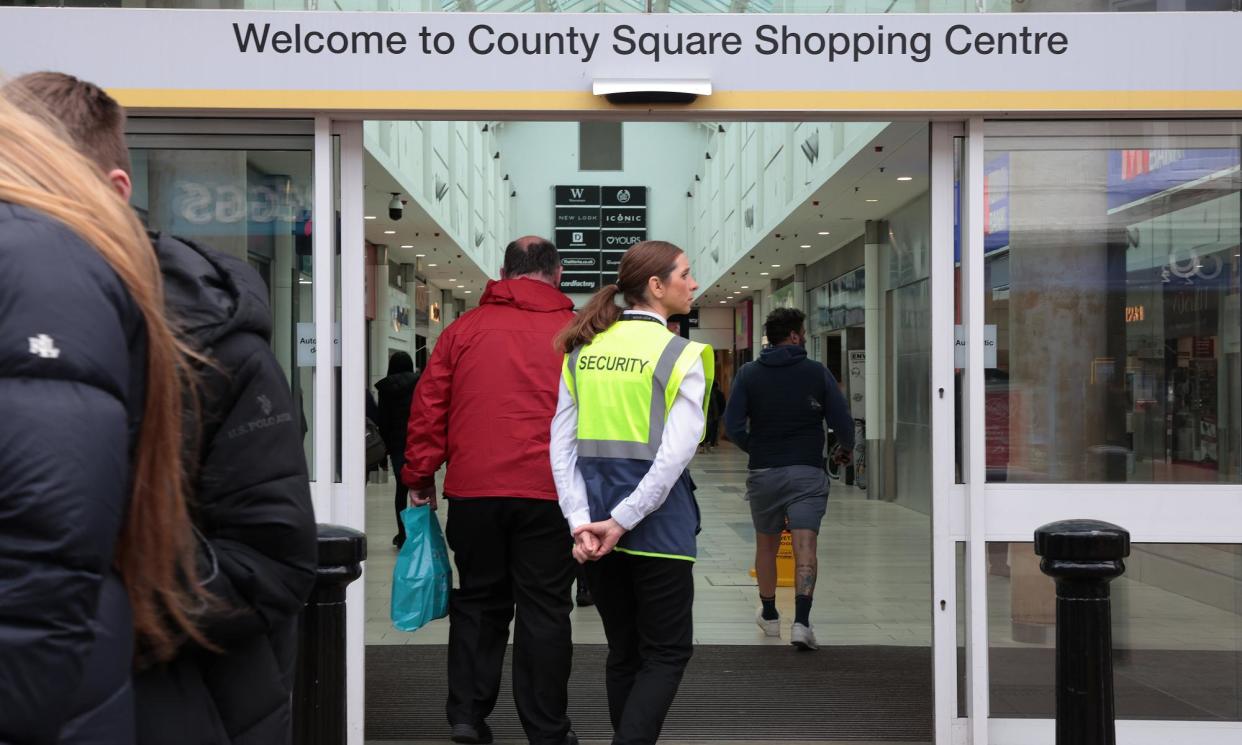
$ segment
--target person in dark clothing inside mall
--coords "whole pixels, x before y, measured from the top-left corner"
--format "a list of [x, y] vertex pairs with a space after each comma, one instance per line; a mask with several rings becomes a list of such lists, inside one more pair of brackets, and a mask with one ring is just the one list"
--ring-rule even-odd
[[809, 617], [817, 575], [817, 534], [826, 510], [829, 485], [824, 463], [825, 421], [839, 442], [832, 458], [842, 465], [849, 463], [855, 432], [847, 402], [832, 374], [821, 364], [806, 357], [804, 315], [799, 309], [777, 308], [768, 315], [764, 328], [770, 347], [762, 351], [760, 358], [743, 366], [735, 377], [725, 413], [726, 430], [731, 440], [749, 454], [747, 493], [756, 534], [756, 569], [761, 607], [755, 620], [767, 636], [779, 638], [781, 623], [775, 604], [776, 558], [782, 532], [787, 526], [792, 535], [795, 564], [795, 617], [791, 627], [791, 644], [805, 650], [819, 649]]
[[572, 538], [558, 504], [549, 457], [550, 424], [557, 405], [561, 355], [553, 347], [553, 337], [573, 319], [572, 301], [558, 290], [560, 264], [556, 246], [538, 237], [523, 237], [507, 245], [500, 281], [489, 282], [479, 305], [445, 328], [417, 385], [409, 421], [403, 481], [412, 489], [411, 504], [436, 506], [435, 473], [447, 462], [443, 490], [449, 504], [446, 537], [455, 559], [459, 586], [450, 596], [447, 716], [455, 743], [491, 743], [493, 738], [486, 721], [497, 701], [510, 624], [514, 617], [513, 691], [519, 717], [531, 745], [576, 744], [566, 709], [572, 650], [571, 630]]
[[[198, 424], [184, 429], [191, 517], [198, 542], [201, 590], [213, 599], [195, 619], [208, 646], [186, 641], [171, 660], [153, 664], [139, 649], [134, 680], [138, 745], [279, 745], [291, 743], [291, 703], [299, 614], [314, 583], [317, 560], [316, 530], [297, 415], [286, 376], [270, 348], [271, 320], [267, 286], [245, 260], [162, 233], [149, 234], [164, 279], [165, 307], [184, 341], [204, 357], [195, 374]], [[77, 149], [93, 161], [121, 196], [128, 200], [132, 188], [124, 132], [124, 110], [97, 86], [60, 73], [35, 73], [12, 80], [5, 90], [33, 111], [57, 118]]]
[[419, 376], [412, 359], [408, 353], [399, 350], [390, 356], [386, 377], [375, 384], [378, 394], [377, 423], [390, 459], [396, 484], [394, 504], [398, 531], [392, 543], [399, 548], [403, 545], [406, 537], [404, 525], [400, 517], [401, 513], [408, 505], [408, 490], [400, 476], [405, 460], [405, 440], [414, 392]]

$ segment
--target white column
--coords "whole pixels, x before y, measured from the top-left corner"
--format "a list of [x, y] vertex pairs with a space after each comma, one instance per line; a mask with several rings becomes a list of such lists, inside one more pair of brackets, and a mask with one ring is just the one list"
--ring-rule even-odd
[[757, 359], [762, 350], [763, 325], [767, 315], [764, 308], [765, 294], [763, 290], [752, 290], [752, 297], [753, 301], [751, 310], [752, 316], [752, 329], [752, 359]]
[[957, 712], [957, 584], [955, 542], [952, 532], [953, 494], [955, 475], [954, 316], [954, 136], [960, 129], [960, 125], [933, 123], [931, 137], [931, 210], [930, 322], [932, 358], [929, 384], [931, 388], [931, 436], [933, 593], [932, 597], [934, 680], [934, 742], [938, 745], [950, 745]]
[[314, 175], [313, 186], [314, 200], [312, 249], [313, 285], [312, 290], [316, 345], [312, 411], [314, 480], [311, 485], [316, 518], [320, 523], [332, 520], [331, 503], [332, 487], [335, 471], [334, 384], [334, 245], [333, 153], [329, 118], [316, 117], [314, 133]]
[[[340, 136], [341, 192], [341, 430], [342, 482], [336, 486], [333, 502], [333, 522], [365, 532], [365, 390], [366, 386], [365, 287], [364, 275], [365, 255], [363, 188], [364, 184], [362, 122], [337, 122], [336, 129]], [[348, 587], [346, 595], [346, 695], [347, 741], [348, 745], [363, 745], [364, 726], [365, 650], [364, 643], [366, 566], [364, 562], [362, 576]]]
[[[866, 393], [864, 418], [866, 423], [866, 440], [877, 441], [884, 439], [883, 415], [882, 406], [884, 395], [882, 370], [884, 363], [883, 332], [884, 317], [882, 311], [882, 288], [885, 283], [881, 269], [881, 248], [883, 241], [880, 229], [882, 223], [867, 221], [865, 229], [864, 260], [865, 292], [865, 389]], [[876, 474], [879, 464], [874, 458], [880, 454], [868, 447], [869, 470]], [[869, 478], [869, 488], [874, 482]]]
[[807, 312], [806, 289], [806, 264], [796, 264], [794, 268], [793, 290], [794, 294], [794, 307], [799, 310], [805, 313]]
[[376, 298], [376, 317], [373, 322], [368, 340], [368, 353], [370, 357], [371, 378], [368, 382], [371, 386], [386, 375], [388, 359], [387, 329], [389, 328], [387, 296], [388, 270], [388, 245], [378, 245], [376, 251], [376, 261], [373, 292]]
[[967, 714], [970, 719], [968, 731], [972, 745], [986, 745], [988, 740], [989, 692], [986, 542], [985, 444], [983, 332], [984, 328], [984, 227], [983, 162], [984, 158], [983, 119], [975, 118], [968, 121], [965, 162], [962, 184], [962, 318], [967, 344], [967, 364], [963, 385], [963, 467], [966, 477], [968, 539], [966, 548], [967, 628]]

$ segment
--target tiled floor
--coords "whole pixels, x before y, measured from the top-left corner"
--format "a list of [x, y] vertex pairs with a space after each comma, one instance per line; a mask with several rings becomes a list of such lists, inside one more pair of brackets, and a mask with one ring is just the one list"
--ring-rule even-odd
[[[930, 638], [929, 591], [930, 518], [891, 503], [868, 500], [862, 491], [834, 482], [819, 545], [819, 579], [812, 617], [821, 643], [844, 644], [927, 645]], [[695, 573], [695, 612], [696, 644], [788, 644], [787, 624], [781, 639], [765, 638], [752, 620], [758, 603], [755, 582], [748, 572], [753, 562], [753, 530], [744, 491], [746, 467], [745, 455], [726, 442], [711, 453], [697, 456], [691, 465], [703, 520]], [[371, 485], [368, 491], [367, 644], [447, 643], [447, 619], [438, 620], [412, 634], [394, 630], [387, 619], [391, 577], [396, 551], [392, 548], [391, 485]], [[578, 643], [605, 643], [602, 624], [592, 607], [573, 611], [574, 637]], [[777, 605], [787, 622], [793, 615], [793, 588], [778, 588]]]
[[[819, 545], [819, 582], [812, 616], [821, 644], [929, 645], [930, 641], [930, 517], [895, 504], [868, 499], [862, 491], [834, 482]], [[753, 561], [753, 532], [744, 495], [745, 456], [726, 442], [713, 453], [697, 456], [691, 465], [702, 515], [703, 531], [699, 538], [700, 557], [696, 566], [695, 635], [698, 644], [786, 644], [788, 637], [787, 625], [782, 639], [765, 638], [752, 622], [758, 594], [748, 571]], [[1115, 585], [1114, 630], [1119, 646], [1150, 649], [1242, 650], [1242, 616], [1142, 582], [1121, 578]], [[367, 644], [441, 644], [447, 641], [447, 619], [441, 619], [412, 634], [394, 630], [388, 620], [391, 574], [394, 562], [391, 484], [372, 484], [368, 490], [369, 561], [366, 566]], [[990, 635], [993, 646], [1038, 646], [1014, 640], [1012, 598], [1025, 596], [1011, 591], [1010, 577], [989, 576]], [[590, 608], [573, 611], [575, 642], [605, 643], [598, 613]], [[792, 589], [778, 589], [778, 605], [787, 624], [792, 617]], [[1237, 609], [1242, 613], [1242, 583], [1224, 584], [1237, 594]], [[1045, 592], [1035, 611], [1050, 611], [1051, 596]], [[1004, 574], [1007, 562], [1003, 555], [997, 568]]]

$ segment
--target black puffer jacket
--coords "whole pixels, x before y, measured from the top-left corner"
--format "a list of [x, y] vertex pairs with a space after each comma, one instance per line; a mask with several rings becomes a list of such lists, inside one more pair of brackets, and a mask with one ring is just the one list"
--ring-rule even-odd
[[387, 376], [374, 384], [379, 394], [378, 406], [380, 419], [377, 424], [389, 455], [397, 462], [403, 462], [404, 458], [405, 440], [413, 395], [420, 373], [416, 371], [408, 371]]
[[169, 313], [214, 364], [200, 369], [201, 426], [188, 459], [198, 464], [192, 482], [194, 521], [202, 539], [206, 586], [222, 607], [203, 621], [203, 630], [223, 655], [188, 645], [173, 662], [144, 670], [135, 677], [140, 745], [282, 745], [290, 742], [291, 701], [297, 636], [297, 617], [313, 584], [316, 561], [315, 527], [300, 428], [286, 376], [270, 349], [271, 318], [265, 284], [247, 264], [230, 256], [162, 235], [153, 237], [164, 278]]
[[129, 601], [111, 565], [131, 489], [131, 462], [144, 401], [147, 338], [140, 313], [118, 277], [97, 252], [60, 223], [31, 210], [0, 201], [0, 743], [19, 745], [65, 744], [130, 745], [134, 738], [133, 699], [130, 677], [133, 629]]

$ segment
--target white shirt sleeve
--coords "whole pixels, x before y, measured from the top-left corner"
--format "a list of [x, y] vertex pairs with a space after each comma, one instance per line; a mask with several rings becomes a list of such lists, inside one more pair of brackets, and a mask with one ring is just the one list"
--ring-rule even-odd
[[[676, 482], [693, 458], [704, 430], [705, 420], [703, 405], [706, 383], [701, 357], [685, 375], [666, 421], [662, 439], [651, 467], [632, 493], [612, 510], [612, 517], [627, 530], [631, 530], [643, 519], [661, 506]], [[565, 509], [563, 496], [561, 509]], [[585, 488], [583, 498], [585, 504]]]
[[572, 530], [591, 521], [584, 479], [577, 468], [577, 411], [576, 404], [562, 376], [560, 381], [557, 411], [552, 420], [550, 438], [550, 459], [560, 507]]

